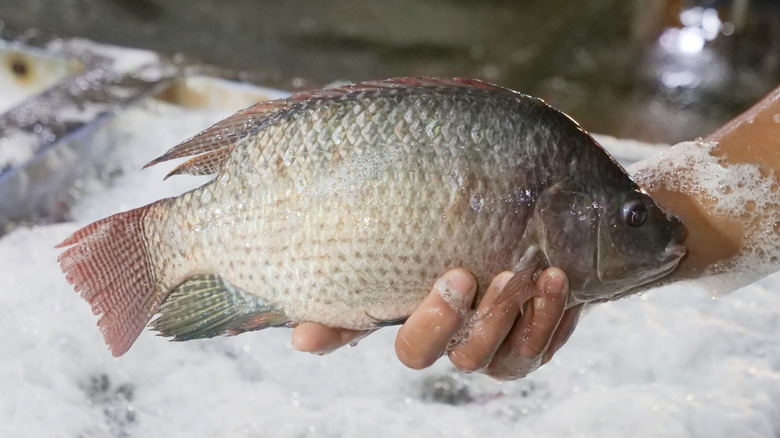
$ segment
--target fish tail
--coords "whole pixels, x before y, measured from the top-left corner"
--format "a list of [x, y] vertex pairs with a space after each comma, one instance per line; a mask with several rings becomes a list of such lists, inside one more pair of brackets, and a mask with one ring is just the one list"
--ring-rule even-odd
[[97, 221], [75, 232], [56, 247], [68, 247], [57, 259], [68, 281], [91, 306], [93, 313], [100, 316], [98, 325], [113, 356], [120, 356], [127, 351], [156, 312], [165, 295], [157, 284], [144, 235], [144, 218], [158, 202]]

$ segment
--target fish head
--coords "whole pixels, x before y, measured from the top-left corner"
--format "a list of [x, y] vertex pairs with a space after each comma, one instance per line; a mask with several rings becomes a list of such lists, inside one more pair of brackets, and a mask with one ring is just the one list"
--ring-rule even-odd
[[685, 227], [679, 219], [663, 210], [648, 194], [638, 188], [616, 193], [605, 204], [599, 225], [597, 251], [597, 274], [599, 282], [612, 290], [613, 296], [634, 287], [654, 281], [672, 271], [686, 252], [681, 242], [685, 232]]
[[672, 271], [686, 252], [681, 242], [686, 228], [680, 220], [664, 211], [655, 201], [638, 187], [634, 187], [601, 191], [597, 194], [562, 190], [553, 196], [554, 200], [548, 204], [550, 211], [545, 218], [543, 251], [550, 265], [564, 269], [569, 277], [571, 294], [570, 304], [610, 299], [623, 292], [658, 279]]

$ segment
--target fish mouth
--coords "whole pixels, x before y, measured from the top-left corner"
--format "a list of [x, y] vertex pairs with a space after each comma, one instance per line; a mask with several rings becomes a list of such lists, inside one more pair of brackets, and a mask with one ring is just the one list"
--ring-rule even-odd
[[678, 244], [670, 244], [665, 250], [657, 269], [647, 273], [640, 281], [640, 285], [645, 285], [661, 279], [672, 273], [677, 267], [683, 256], [687, 253], [687, 249], [684, 245]]
[[687, 252], [685, 245], [679, 244], [670, 244], [665, 250], [662, 260], [662, 267], [659, 271], [659, 273], [653, 280], [661, 278], [672, 272], [676, 268], [680, 261], [685, 255]]
[[679, 259], [683, 257], [687, 253], [687, 249], [685, 245], [679, 244], [671, 244], [666, 248], [665, 253], [665, 260], [674, 259]]

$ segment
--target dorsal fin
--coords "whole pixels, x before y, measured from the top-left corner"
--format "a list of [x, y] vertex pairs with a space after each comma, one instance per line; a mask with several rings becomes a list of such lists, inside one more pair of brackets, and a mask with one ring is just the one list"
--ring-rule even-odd
[[174, 169], [168, 176], [179, 174], [190, 174], [205, 175], [219, 172], [227, 157], [237, 142], [261, 130], [269, 123], [275, 121], [296, 109], [307, 105], [339, 100], [346, 100], [363, 96], [367, 93], [396, 93], [400, 90], [414, 90], [456, 88], [469, 88], [516, 94], [513, 91], [474, 79], [460, 78], [417, 77], [402, 77], [378, 81], [369, 81], [335, 87], [296, 93], [287, 98], [261, 102], [243, 110], [219, 122], [169, 150], [161, 156], [145, 165], [144, 168], [173, 159], [190, 156], [212, 154], [201, 161], [191, 160]]
[[373, 91], [379, 94], [393, 90], [433, 89], [456, 88], [472, 88], [496, 92], [507, 92], [513, 94], [517, 92], [476, 79], [464, 78], [430, 77], [400, 77], [376, 81], [367, 81], [319, 90], [305, 91], [294, 94], [284, 100], [289, 101], [291, 106], [296, 103], [301, 103], [314, 100], [315, 101], [344, 99]]
[[279, 101], [266, 101], [242, 110], [231, 116], [215, 124], [167, 151], [161, 156], [146, 164], [145, 168], [167, 161], [178, 158], [202, 154], [222, 149], [231, 148], [239, 141], [252, 133], [253, 128], [260, 126], [270, 113], [278, 109], [273, 103]]
[[211, 175], [219, 172], [223, 166], [225, 161], [232, 151], [234, 146], [231, 146], [203, 153], [179, 165], [166, 175], [165, 180], [171, 176], [181, 174], [198, 175]]

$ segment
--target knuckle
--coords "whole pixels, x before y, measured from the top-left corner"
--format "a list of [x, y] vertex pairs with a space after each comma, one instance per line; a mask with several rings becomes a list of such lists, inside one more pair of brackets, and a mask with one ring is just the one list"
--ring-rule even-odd
[[545, 351], [545, 346], [535, 345], [534, 346], [535, 342], [527, 342], [520, 345], [516, 352], [517, 356], [525, 360], [533, 360], [537, 359], [541, 357]]
[[489, 369], [485, 371], [485, 374], [494, 379], [500, 381], [510, 381], [520, 379], [526, 377], [530, 371], [519, 370], [512, 372], [508, 370], [504, 370], [496, 371]]
[[541, 357], [528, 358], [519, 356], [515, 354], [510, 354], [498, 361], [486, 370], [486, 374], [495, 379], [505, 381], [523, 378], [541, 366]]
[[462, 352], [452, 351], [449, 355], [450, 360], [457, 369], [464, 372], [478, 372], [483, 370], [487, 367], [488, 363], [486, 359], [473, 355], [463, 354]]

